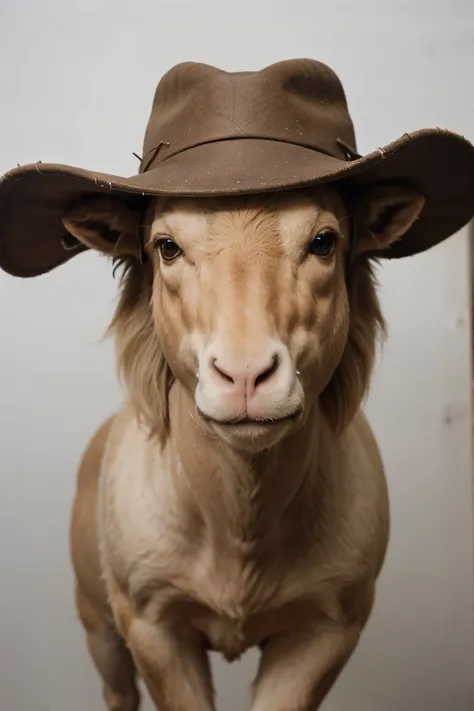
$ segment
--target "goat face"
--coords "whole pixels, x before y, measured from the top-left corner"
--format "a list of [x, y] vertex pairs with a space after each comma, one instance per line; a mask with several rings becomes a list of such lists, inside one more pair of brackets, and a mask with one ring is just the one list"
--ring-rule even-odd
[[[340, 426], [355, 413], [363, 395], [372, 362], [376, 331], [381, 322], [366, 251], [375, 247], [384, 248], [406, 230], [420, 211], [424, 200], [413, 191], [401, 188], [373, 189], [359, 201], [353, 215], [365, 225], [357, 244], [351, 246], [351, 220], [338, 193], [328, 186], [306, 191], [292, 191], [270, 196], [209, 199], [152, 198], [144, 225], [118, 198], [101, 198], [80, 203], [66, 215], [64, 222], [69, 231], [87, 245], [131, 260], [131, 281], [125, 287], [115, 324], [122, 359], [136, 362], [128, 367], [129, 390], [136, 390], [140, 359], [149, 359], [142, 375], [142, 407], [153, 421], [153, 405], [144, 391], [159, 370], [167, 383], [176, 378], [193, 396], [200, 424], [236, 448], [256, 452], [271, 446], [303, 422], [308, 411], [326, 398], [329, 415]], [[139, 240], [143, 240], [148, 260], [144, 266], [134, 261]], [[348, 283], [349, 256], [359, 262], [359, 277], [351, 276], [353, 287]], [[335, 375], [342, 365], [342, 388]], [[157, 354], [154, 367], [150, 353]]]
[[349, 226], [341, 200], [334, 192], [320, 190], [316, 196], [297, 194], [269, 198], [210, 201], [188, 200], [156, 202], [152, 209], [147, 249], [154, 266], [153, 308], [155, 323], [166, 358], [175, 375], [194, 395], [199, 417], [220, 436], [240, 447], [267, 447], [294, 428], [304, 416], [305, 404], [314, 402], [327, 384], [342, 354], [347, 337], [348, 323], [347, 295], [345, 287], [345, 258], [349, 244]]

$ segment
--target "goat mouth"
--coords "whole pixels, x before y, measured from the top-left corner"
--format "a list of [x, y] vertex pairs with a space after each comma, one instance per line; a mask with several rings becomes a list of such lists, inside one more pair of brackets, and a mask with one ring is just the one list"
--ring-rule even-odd
[[293, 411], [280, 417], [267, 417], [257, 418], [241, 417], [225, 419], [218, 419], [210, 416], [198, 408], [197, 409], [198, 415], [207, 423], [228, 427], [249, 426], [259, 426], [264, 427], [280, 425], [295, 420], [301, 416], [304, 408], [300, 407]]

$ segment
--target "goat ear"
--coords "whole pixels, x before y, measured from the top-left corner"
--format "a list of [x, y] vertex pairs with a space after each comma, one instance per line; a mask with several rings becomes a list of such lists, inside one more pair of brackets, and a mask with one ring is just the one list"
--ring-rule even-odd
[[357, 254], [382, 251], [404, 235], [419, 216], [426, 200], [417, 190], [399, 185], [391, 185], [380, 185], [368, 188], [359, 196], [355, 212], [356, 223], [358, 227], [358, 236], [355, 250]]
[[140, 228], [138, 215], [123, 201], [116, 197], [92, 196], [85, 196], [71, 206], [63, 217], [63, 225], [71, 235], [90, 249], [94, 249], [113, 257], [121, 257], [130, 256], [139, 259], [141, 255], [140, 236]]

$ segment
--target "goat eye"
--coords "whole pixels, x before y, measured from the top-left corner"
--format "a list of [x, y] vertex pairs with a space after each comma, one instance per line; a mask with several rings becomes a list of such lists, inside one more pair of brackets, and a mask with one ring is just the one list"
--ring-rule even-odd
[[309, 252], [314, 255], [321, 257], [327, 257], [331, 255], [334, 250], [337, 238], [335, 232], [329, 229], [325, 229], [316, 235], [309, 246]]
[[162, 258], [164, 262], [171, 262], [177, 259], [182, 253], [182, 251], [178, 245], [170, 238], [162, 238], [158, 243], [158, 247]]

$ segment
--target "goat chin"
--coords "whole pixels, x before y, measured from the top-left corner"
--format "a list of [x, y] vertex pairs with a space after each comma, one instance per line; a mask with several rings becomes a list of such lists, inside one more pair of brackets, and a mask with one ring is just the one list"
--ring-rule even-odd
[[232, 424], [224, 424], [207, 420], [204, 425], [216, 436], [228, 445], [235, 449], [250, 453], [257, 453], [266, 450], [275, 445], [291, 433], [296, 428], [296, 423], [294, 419], [288, 418], [283, 419], [271, 422], [244, 422]]

